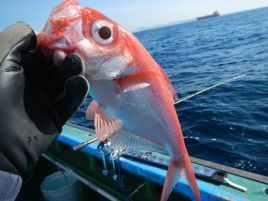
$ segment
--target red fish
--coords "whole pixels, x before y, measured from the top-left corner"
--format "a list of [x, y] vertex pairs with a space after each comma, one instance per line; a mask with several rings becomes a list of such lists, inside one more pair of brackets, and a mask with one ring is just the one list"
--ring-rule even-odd
[[196, 200], [201, 201], [200, 195], [187, 150], [185, 146], [183, 136], [178, 118], [172, 102], [178, 98], [174, 89], [167, 75], [146, 50], [140, 42], [133, 35], [120, 25], [94, 9], [80, 7], [76, 0], [65, 0], [53, 10], [47, 23], [43, 31], [46, 36], [46, 41], [43, 48], [53, 50], [59, 50], [69, 53], [73, 52], [77, 53], [82, 57], [85, 64], [85, 70], [86, 76], [90, 84], [90, 94], [94, 100], [88, 107], [87, 114], [87, 119], [93, 119], [97, 135], [100, 140], [109, 139], [113, 148], [122, 151], [132, 151], [149, 150], [163, 152], [169, 154], [170, 158], [170, 162], [161, 197], [161, 201], [167, 200], [173, 188], [183, 174], [186, 178], [195, 196]]

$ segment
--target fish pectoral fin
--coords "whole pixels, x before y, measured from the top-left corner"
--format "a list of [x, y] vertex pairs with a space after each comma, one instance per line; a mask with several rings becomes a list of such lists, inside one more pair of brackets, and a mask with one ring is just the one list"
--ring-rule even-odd
[[122, 92], [128, 92], [133, 91], [145, 88], [151, 85], [147, 82], [155, 75], [155, 72], [151, 71], [148, 72], [142, 72], [135, 74], [129, 75], [119, 78], [115, 80], [117, 88]]
[[138, 83], [138, 84], [127, 86], [126, 86], [123, 88], [121, 88], [121, 91], [124, 92], [124, 93], [133, 91], [145, 88], [149, 86], [151, 84], [147, 83]]
[[141, 153], [147, 151], [156, 152], [160, 153], [167, 154], [167, 153], [164, 148], [159, 145], [156, 144], [134, 134], [123, 129], [116, 133], [110, 138], [111, 146], [112, 151], [118, 151], [118, 150], [122, 153]]
[[103, 141], [108, 138], [112, 135], [122, 129], [123, 123], [121, 120], [117, 119], [108, 113], [100, 106], [98, 106], [95, 113], [94, 122], [95, 129], [97, 138], [101, 141]]

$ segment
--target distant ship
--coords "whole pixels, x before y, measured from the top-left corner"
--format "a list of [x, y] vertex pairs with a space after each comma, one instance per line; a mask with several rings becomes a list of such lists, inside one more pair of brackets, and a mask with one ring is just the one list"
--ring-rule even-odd
[[209, 18], [221, 16], [219, 15], [221, 14], [217, 11], [215, 11], [215, 13], [214, 11], [212, 15], [208, 15], [196, 18], [198, 19], [196, 20], [201, 20]]

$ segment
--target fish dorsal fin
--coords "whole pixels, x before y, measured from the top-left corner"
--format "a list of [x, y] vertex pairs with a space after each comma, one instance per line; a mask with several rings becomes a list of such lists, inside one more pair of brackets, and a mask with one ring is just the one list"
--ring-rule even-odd
[[126, 153], [133, 153], [131, 154], [137, 153], [148, 152], [148, 151], [161, 153], [166, 154], [167, 154], [163, 147], [147, 140], [134, 134], [123, 129], [120, 130], [120, 131], [116, 133], [110, 138], [111, 145], [111, 151], [115, 151], [115, 152], [119, 151], [121, 154]]
[[179, 99], [177, 95], [176, 91], [173, 86], [169, 78], [163, 69], [160, 67], [162, 74], [162, 75], [164, 79], [169, 92], [171, 97], [172, 97], [173, 102], [178, 101]]
[[92, 120], [94, 119], [94, 124], [97, 137], [100, 141], [102, 141], [106, 139], [112, 135], [116, 132], [117, 132], [122, 129], [123, 124], [121, 120], [117, 119], [105, 111], [97, 102], [93, 101], [92, 101], [87, 110], [86, 115], [87, 119]]

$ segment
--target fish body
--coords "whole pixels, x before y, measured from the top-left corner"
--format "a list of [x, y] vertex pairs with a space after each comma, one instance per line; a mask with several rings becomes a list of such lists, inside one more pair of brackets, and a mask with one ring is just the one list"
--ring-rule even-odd
[[116, 149], [125, 150], [134, 152], [140, 149], [151, 150], [170, 154], [170, 164], [161, 197], [162, 201], [167, 200], [170, 193], [180, 177], [185, 175], [197, 200], [200, 201], [200, 196], [191, 164], [185, 145], [179, 121], [175, 109], [173, 105], [173, 101], [178, 99], [175, 91], [169, 79], [163, 70], [155, 61], [138, 40], [129, 32], [124, 28], [104, 15], [93, 9], [80, 7], [76, 0], [65, 0], [53, 10], [47, 23], [43, 31], [46, 35], [46, 42], [42, 48], [52, 50], [61, 50], [67, 53], [75, 52], [79, 54], [83, 59], [85, 66], [85, 73], [90, 85], [90, 94], [94, 100], [89, 106], [87, 110], [87, 118], [94, 120], [97, 137], [101, 140], [110, 139], [112, 148]]

